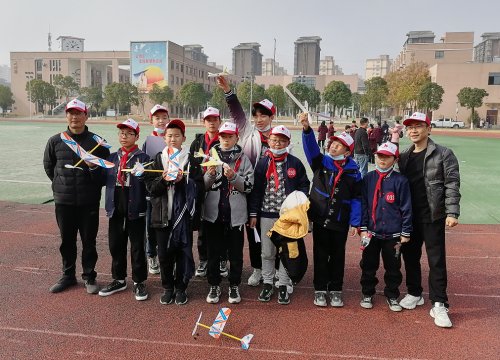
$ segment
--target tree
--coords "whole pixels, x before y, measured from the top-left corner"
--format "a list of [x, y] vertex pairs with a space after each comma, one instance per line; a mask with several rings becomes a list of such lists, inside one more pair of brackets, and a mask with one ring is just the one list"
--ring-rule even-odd
[[165, 103], [170, 104], [174, 97], [173, 90], [167, 86], [161, 87], [157, 84], [153, 84], [152, 90], [149, 93], [149, 98], [154, 104], [158, 104], [162, 105]]
[[249, 109], [251, 104], [250, 105], [250, 100], [253, 103], [263, 100], [265, 97], [265, 91], [264, 87], [249, 81], [244, 81], [238, 85], [237, 91], [238, 97], [243, 109]]
[[185, 109], [191, 110], [191, 115], [196, 109], [196, 114], [200, 112], [200, 109], [206, 105], [206, 103], [210, 97], [210, 93], [206, 92], [202, 84], [194, 82], [186, 82], [179, 91], [179, 100]]
[[214, 91], [212, 92], [212, 96], [210, 100], [210, 105], [219, 109], [221, 117], [222, 118], [224, 118], [224, 112], [225, 114], [227, 108], [227, 104], [225, 98], [224, 91], [219, 87], [215, 87]]
[[315, 110], [320, 103], [321, 101], [321, 93], [320, 91], [315, 89], [316, 88], [311, 88], [309, 89], [308, 104], [310, 109]]
[[376, 116], [377, 112], [385, 105], [388, 93], [387, 81], [380, 77], [374, 77], [370, 79], [365, 81], [366, 92], [363, 97], [363, 101], [362, 103], [364, 112], [371, 113], [372, 116]]
[[139, 104], [138, 93], [138, 88], [130, 83], [111, 83], [106, 86], [104, 92], [104, 104], [108, 107], [116, 109], [116, 115], [120, 114], [120, 110], [123, 112], [128, 112], [132, 104], [137, 105]]
[[[287, 85], [287, 88], [303, 105], [305, 101], [307, 101], [309, 106], [310, 88], [306, 85], [301, 83], [295, 82], [294, 82]], [[294, 113], [300, 111], [299, 107], [290, 99], [289, 100], [289, 104], [291, 108], [292, 108]]]
[[287, 98], [287, 97], [282, 86], [280, 85], [270, 85], [268, 89], [264, 92], [265, 98], [266, 98], [273, 102], [276, 107], [278, 112], [283, 110], [286, 104]]
[[388, 98], [387, 99], [389, 104], [399, 110], [401, 109], [410, 108], [412, 112], [417, 109], [417, 106], [421, 89], [425, 84], [429, 82], [429, 76], [428, 65], [423, 62], [416, 62], [411, 64], [407, 67], [400, 71], [393, 72], [388, 74], [385, 79], [387, 82], [389, 90]]
[[80, 92], [85, 101], [88, 106], [89, 110], [90, 110], [94, 109], [96, 113], [98, 112], [103, 102], [103, 95], [102, 91], [100, 87], [86, 87], [80, 89]]
[[444, 93], [444, 90], [439, 84], [429, 81], [421, 88], [418, 100], [418, 107], [426, 113], [430, 111], [437, 110], [442, 102], [442, 97]]
[[33, 79], [26, 83], [25, 89], [29, 97], [33, 103], [37, 104], [37, 108], [41, 108], [44, 115], [45, 113], [45, 105], [51, 106], [55, 104], [56, 96], [56, 91], [54, 86], [40, 79]]
[[350, 89], [348, 88], [346, 84], [341, 81], [331, 81], [325, 88], [323, 93], [324, 101], [334, 107], [332, 114], [335, 114], [337, 108], [342, 108], [347, 107], [351, 105], [352, 94]]
[[13, 94], [9, 87], [2, 85], [0, 85], [0, 107], [5, 111], [14, 104]]
[[361, 111], [361, 104], [363, 103], [363, 99], [364, 95], [362, 95], [356, 92], [357, 93], [352, 93], [351, 99], [351, 103], [353, 107], [353, 115], [354, 117], [356, 113], [357, 114], [359, 115]]
[[79, 90], [79, 86], [71, 76], [65, 76], [58, 74], [53, 77], [53, 84], [57, 91], [58, 97], [64, 97], [67, 103], [71, 94], [72, 95]]
[[474, 114], [475, 108], [482, 106], [484, 97], [489, 95], [487, 91], [483, 89], [477, 88], [463, 87], [457, 95], [460, 105], [471, 109], [471, 115], [469, 120], [471, 129], [473, 129], [474, 125], [473, 118], [474, 120]]

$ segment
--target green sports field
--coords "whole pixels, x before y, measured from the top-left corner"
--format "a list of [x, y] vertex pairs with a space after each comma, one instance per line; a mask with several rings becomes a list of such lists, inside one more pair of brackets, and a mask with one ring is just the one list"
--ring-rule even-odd
[[[57, 123], [0, 121], [1, 151], [0, 166], [3, 170], [0, 180], [0, 200], [11, 201], [32, 204], [37, 204], [50, 200], [52, 196], [49, 181], [45, 174], [42, 163], [43, 153], [47, 139], [51, 136], [65, 129], [65, 123]], [[500, 140], [488, 138], [443, 136], [434, 135], [433, 140], [452, 149], [459, 159], [461, 176], [462, 209], [461, 222], [471, 224], [500, 224]], [[116, 127], [112, 124], [94, 124], [90, 122], [89, 127], [92, 131], [106, 138], [115, 151], [118, 144]], [[292, 131], [293, 152], [305, 162], [305, 159], [300, 141], [300, 131]], [[192, 141], [196, 132], [203, 132], [202, 128], [187, 128], [187, 144]], [[409, 144], [406, 138], [401, 145], [403, 149]], [[143, 129], [144, 135], [150, 131], [144, 124]], [[138, 142], [142, 146], [142, 139]]]

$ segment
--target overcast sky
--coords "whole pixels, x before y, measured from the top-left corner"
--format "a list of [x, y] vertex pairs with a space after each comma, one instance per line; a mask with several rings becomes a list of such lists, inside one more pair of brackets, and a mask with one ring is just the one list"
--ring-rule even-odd
[[475, 45], [481, 40], [480, 36], [485, 32], [500, 32], [500, 1], [496, 0], [349, 0], [345, 1], [333, 0], [234, 0], [230, 1], [222, 0], [84, 0], [79, 2], [55, 0], [0, 0], [0, 64], [10, 64], [10, 51], [46, 51], [49, 26], [53, 41], [52, 50], [58, 51], [56, 37], [63, 35], [85, 38], [85, 50], [129, 50], [129, 41], [160, 40], [169, 40], [179, 44], [201, 44], [210, 61], [214, 61], [218, 64], [232, 67], [232, 48], [241, 42], [259, 42], [263, 58], [272, 58], [274, 42], [276, 38], [276, 60], [285, 67], [289, 74], [293, 73], [294, 40], [302, 36], [321, 36], [321, 58], [332, 55], [345, 74], [358, 73], [363, 76], [365, 60], [387, 53], [393, 59], [401, 49], [409, 31], [429, 30], [434, 32], [437, 42], [445, 32], [466, 31], [475, 31]]

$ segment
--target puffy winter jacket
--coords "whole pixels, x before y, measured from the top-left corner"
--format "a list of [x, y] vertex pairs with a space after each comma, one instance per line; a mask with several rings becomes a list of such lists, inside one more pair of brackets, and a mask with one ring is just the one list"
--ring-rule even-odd
[[[103, 169], [99, 166], [91, 170], [83, 161], [79, 166], [82, 170], [78, 169], [65, 168], [65, 165], [75, 165], [80, 159], [72, 149], [61, 140], [59, 133], [49, 138], [45, 149], [43, 162], [45, 171], [52, 182], [52, 187], [55, 204], [78, 206], [99, 204], [100, 203], [102, 183], [102, 173]], [[93, 139], [94, 133], [88, 131], [86, 126], [84, 132], [80, 134], [73, 134], [68, 128], [65, 132], [79, 144], [84, 150], [89, 151], [98, 143]], [[111, 154], [106, 147], [98, 147], [92, 154], [105, 160]]]
[[[458, 161], [452, 150], [435, 143], [429, 138], [424, 161], [424, 178], [427, 197], [431, 213], [431, 220], [434, 221], [450, 216], [458, 218], [460, 214], [460, 177]], [[410, 153], [414, 150], [415, 146], [413, 145], [401, 153], [399, 163], [400, 172], [405, 176], [407, 169], [407, 165]]]

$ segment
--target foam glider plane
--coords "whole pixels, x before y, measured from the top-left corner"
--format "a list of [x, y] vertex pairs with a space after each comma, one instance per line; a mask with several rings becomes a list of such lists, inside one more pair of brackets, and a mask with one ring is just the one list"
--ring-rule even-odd
[[60, 136], [63, 142], [81, 158], [75, 165], [66, 164], [65, 167], [71, 169], [78, 169], [83, 170], [79, 165], [84, 161], [89, 162], [101, 167], [106, 168], [111, 168], [115, 166], [113, 163], [93, 155], [92, 156], [92, 152], [100, 146], [110, 148], [111, 146], [105, 142], [105, 140], [96, 135], [92, 136], [97, 143], [95, 147], [88, 152], [83, 149], [74, 139], [65, 132], [61, 132]]
[[215, 148], [212, 148], [210, 152], [212, 154], [210, 155], [206, 155], [201, 148], [197, 153], [194, 154], [195, 157], [202, 158], [207, 160], [209, 161], [203, 162], [199, 165], [201, 166], [207, 167], [210, 166], [216, 166], [223, 165], [221, 166], [227, 165], [227, 164], [220, 160], [220, 158]]
[[222, 72], [216, 73], [207, 72], [208, 74], [208, 78], [212, 78], [222, 76], [228, 76], [229, 74], [227, 70], [227, 68], [224, 68]]
[[249, 349], [250, 343], [254, 335], [252, 334], [245, 335], [244, 337], [240, 338], [223, 331], [224, 328], [231, 312], [230, 308], [220, 308], [215, 320], [211, 326], [206, 325], [200, 322], [201, 320], [202, 314], [201, 312], [195, 324], [195, 326], [192, 332], [192, 336], [195, 337], [197, 333], [198, 326], [205, 328], [209, 330], [209, 335], [217, 339], [222, 335], [223, 335], [232, 339], [240, 342], [242, 349], [247, 350]]

